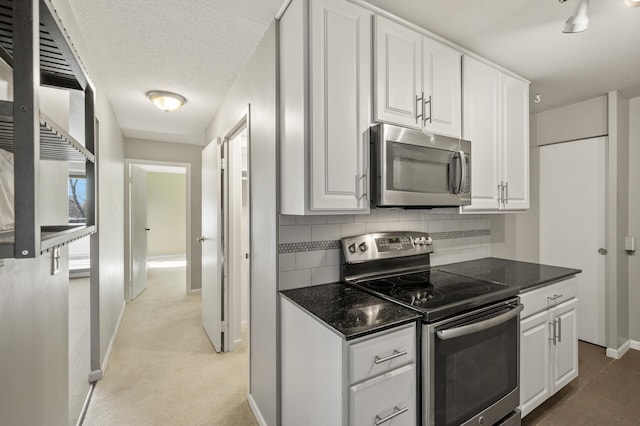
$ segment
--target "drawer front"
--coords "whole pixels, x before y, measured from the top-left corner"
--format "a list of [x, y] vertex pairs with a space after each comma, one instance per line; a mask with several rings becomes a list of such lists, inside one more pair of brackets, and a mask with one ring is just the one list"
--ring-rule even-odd
[[371, 377], [384, 373], [400, 366], [415, 362], [416, 329], [416, 325], [412, 323], [395, 331], [350, 344], [349, 349], [349, 372], [350, 385]]
[[525, 318], [538, 312], [558, 305], [577, 296], [577, 277], [571, 277], [571, 278], [552, 284], [527, 292], [520, 294], [520, 302], [524, 305], [524, 309], [521, 314], [521, 318]]
[[356, 426], [370, 426], [378, 424], [387, 426], [415, 426], [416, 422], [416, 370], [412, 364], [392, 371], [385, 374], [351, 387], [349, 394], [349, 425]]

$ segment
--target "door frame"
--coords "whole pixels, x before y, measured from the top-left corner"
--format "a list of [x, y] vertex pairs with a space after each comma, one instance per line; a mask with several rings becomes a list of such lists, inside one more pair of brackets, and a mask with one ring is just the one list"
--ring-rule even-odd
[[[224, 260], [221, 270], [221, 275], [223, 290], [222, 310], [223, 314], [223, 319], [226, 323], [223, 341], [223, 351], [227, 352], [235, 350], [231, 335], [233, 313], [232, 302], [235, 288], [225, 282], [224, 274], [228, 267], [229, 236], [230, 236], [228, 220], [228, 200], [229, 182], [228, 178], [229, 164], [229, 143], [236, 137], [244, 131], [246, 132], [247, 162], [247, 174], [248, 178], [247, 195], [249, 202], [248, 221], [249, 243], [247, 303], [247, 339], [249, 367], [249, 377], [250, 379], [251, 339], [251, 311], [252, 277], [251, 270], [252, 262], [251, 255], [253, 242], [251, 228], [251, 220], [253, 212], [253, 206], [251, 202], [252, 185], [251, 174], [251, 136], [250, 105], [248, 105], [233, 125], [224, 132], [222, 137], [218, 139], [221, 164], [224, 164], [224, 177], [221, 181], [221, 205], [220, 214], [223, 239], [221, 246]], [[250, 382], [247, 390], [250, 391]], [[241, 323], [236, 325], [241, 328]]]
[[124, 166], [124, 172], [125, 176], [124, 180], [125, 192], [124, 190], [125, 222], [125, 274], [124, 287], [125, 301], [131, 302], [131, 244], [130, 221], [131, 208], [129, 200], [130, 197], [129, 182], [132, 165], [139, 165], [143, 166], [148, 165], [176, 167], [180, 167], [185, 169], [186, 185], [186, 225], [185, 234], [186, 256], [186, 278], [185, 291], [188, 296], [195, 292], [192, 290], [191, 273], [192, 264], [191, 259], [191, 231], [192, 227], [191, 220], [191, 164], [189, 163], [148, 160], [125, 158]]

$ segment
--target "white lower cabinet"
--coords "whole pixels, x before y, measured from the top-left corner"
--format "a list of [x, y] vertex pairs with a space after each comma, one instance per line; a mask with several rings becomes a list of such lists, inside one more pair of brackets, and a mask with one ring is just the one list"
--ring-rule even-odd
[[396, 426], [415, 425], [417, 420], [416, 369], [416, 324], [412, 323], [348, 341], [332, 331], [325, 325], [285, 297], [281, 297], [281, 401], [283, 426], [327, 426], [353, 426], [382, 424]]
[[575, 298], [577, 282], [575, 278], [547, 286], [521, 295], [521, 302], [525, 307], [521, 321], [520, 362], [520, 408], [523, 417], [571, 381], [578, 376], [577, 298]]

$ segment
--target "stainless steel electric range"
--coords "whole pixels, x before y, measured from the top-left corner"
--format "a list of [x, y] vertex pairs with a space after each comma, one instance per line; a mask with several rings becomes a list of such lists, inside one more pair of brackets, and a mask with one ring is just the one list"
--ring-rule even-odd
[[519, 314], [522, 308], [517, 299], [518, 288], [478, 280], [432, 269], [430, 265], [430, 254], [434, 252], [432, 240], [426, 232], [383, 232], [356, 236], [342, 239], [344, 259], [342, 271], [343, 282], [418, 311], [423, 315], [421, 335], [420, 397], [423, 425], [520, 425], [519, 400]]

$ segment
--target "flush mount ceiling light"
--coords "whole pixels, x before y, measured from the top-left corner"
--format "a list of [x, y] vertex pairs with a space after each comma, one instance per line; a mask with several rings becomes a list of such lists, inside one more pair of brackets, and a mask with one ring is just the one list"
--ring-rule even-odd
[[154, 104], [157, 107], [162, 110], [167, 112], [171, 112], [177, 110], [187, 101], [186, 98], [178, 94], [165, 91], [150, 91], [145, 94]]
[[[563, 31], [565, 33], [576, 33], [581, 32], [587, 29], [589, 23], [589, 19], [587, 15], [589, 0], [578, 0], [575, 12], [565, 23]], [[565, 3], [567, 0], [560, 0], [561, 3]]]
[[640, 0], [624, 0], [626, 6], [631, 7], [640, 7]]

